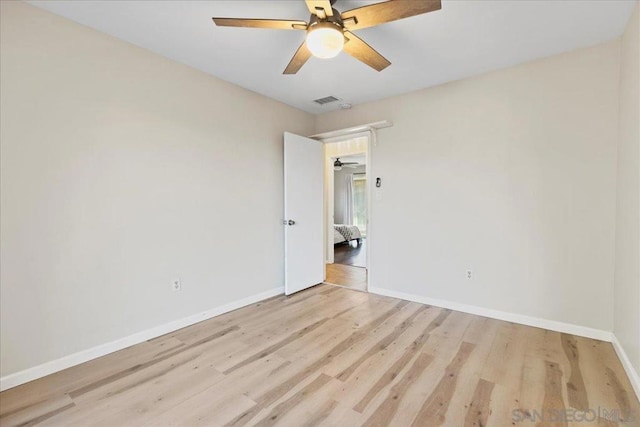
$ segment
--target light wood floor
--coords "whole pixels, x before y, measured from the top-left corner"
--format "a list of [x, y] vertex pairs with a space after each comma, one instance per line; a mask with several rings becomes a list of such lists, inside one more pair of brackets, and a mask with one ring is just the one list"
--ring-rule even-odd
[[[327, 285], [322, 285], [289, 297], [281, 296], [235, 311], [10, 390], [0, 393], [0, 425], [5, 426], [25, 425], [58, 426], [188, 426], [192, 425], [379, 426], [517, 426], [568, 425], [564, 423], [539, 424], [523, 417], [545, 411], [569, 409], [621, 410], [625, 415], [640, 408], [611, 344]], [[577, 426], [618, 424], [602, 420], [567, 424]]]
[[334, 263], [335, 264], [326, 264], [326, 283], [344, 286], [353, 289], [365, 291], [367, 287], [367, 272], [366, 268]]

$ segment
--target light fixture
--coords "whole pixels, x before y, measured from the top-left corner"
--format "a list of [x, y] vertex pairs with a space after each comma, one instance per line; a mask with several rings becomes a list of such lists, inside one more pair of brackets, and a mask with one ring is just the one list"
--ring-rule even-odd
[[342, 170], [342, 162], [341, 162], [338, 157], [334, 162], [334, 171], [338, 171]]
[[340, 28], [336, 25], [330, 22], [320, 22], [313, 25], [309, 28], [306, 39], [306, 43], [309, 50], [315, 57], [325, 59], [332, 58], [338, 55], [343, 48], [344, 44], [344, 36]]

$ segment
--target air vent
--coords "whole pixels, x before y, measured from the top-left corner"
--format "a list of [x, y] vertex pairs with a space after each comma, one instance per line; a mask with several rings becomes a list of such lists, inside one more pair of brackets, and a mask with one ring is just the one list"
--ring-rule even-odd
[[326, 97], [317, 99], [312, 102], [314, 102], [320, 105], [328, 104], [329, 103], [338, 101], [340, 99], [333, 96], [328, 96]]

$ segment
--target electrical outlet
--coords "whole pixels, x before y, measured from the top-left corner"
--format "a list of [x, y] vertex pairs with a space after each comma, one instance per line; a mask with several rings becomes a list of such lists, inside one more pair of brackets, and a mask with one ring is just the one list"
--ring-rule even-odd
[[467, 270], [466, 275], [467, 279], [470, 280], [472, 279], [472, 270]]
[[172, 290], [175, 291], [181, 291], [181, 283], [180, 279], [174, 279], [172, 282]]

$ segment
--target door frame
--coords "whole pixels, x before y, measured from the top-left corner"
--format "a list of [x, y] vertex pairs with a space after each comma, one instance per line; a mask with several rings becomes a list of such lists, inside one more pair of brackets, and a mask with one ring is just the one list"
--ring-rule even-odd
[[[366, 138], [366, 167], [365, 172], [367, 181], [366, 186], [367, 207], [366, 264], [367, 276], [366, 291], [370, 290], [371, 282], [371, 260], [372, 208], [373, 187], [372, 184], [372, 148], [375, 144], [376, 135], [373, 129], [367, 129], [360, 132], [352, 132], [341, 135], [322, 138], [322, 134], [315, 137], [324, 144], [337, 143], [359, 138]], [[325, 190], [324, 211], [325, 216], [324, 227], [325, 250], [323, 254], [323, 265], [325, 265], [325, 274], [324, 279], [326, 282], [326, 265], [330, 260], [333, 264], [333, 231], [334, 177], [334, 173], [328, 174], [329, 168], [333, 169], [333, 164], [330, 157], [324, 152], [324, 157], [325, 177], [329, 177], [329, 179], [324, 179]], [[328, 256], [328, 246], [331, 245], [331, 260]], [[346, 155], [356, 154], [355, 152]]]
[[[333, 238], [333, 224], [335, 224], [335, 217], [333, 214], [335, 210], [335, 171], [331, 172], [333, 167], [333, 163], [336, 157], [343, 157], [348, 158], [349, 156], [367, 153], [368, 147], [363, 150], [344, 155], [334, 156], [328, 156], [325, 154], [325, 192], [325, 223], [324, 227], [325, 235], [325, 259], [326, 263], [334, 263], [334, 245], [332, 244]], [[367, 180], [369, 179], [368, 174], [368, 165], [365, 158], [365, 175]], [[365, 190], [366, 196], [369, 197], [368, 181]], [[367, 209], [367, 228], [369, 215]], [[369, 209], [368, 200], [366, 208]]]

